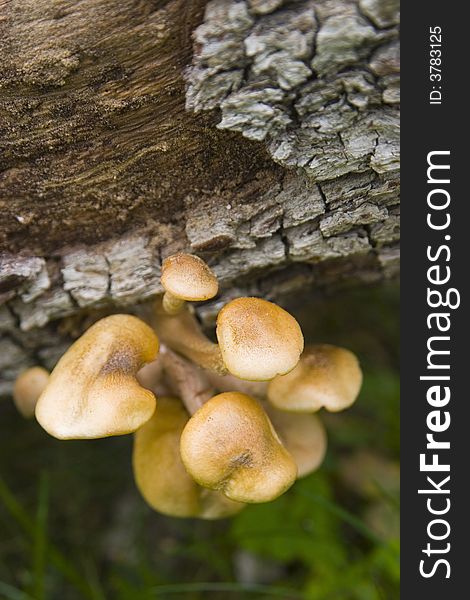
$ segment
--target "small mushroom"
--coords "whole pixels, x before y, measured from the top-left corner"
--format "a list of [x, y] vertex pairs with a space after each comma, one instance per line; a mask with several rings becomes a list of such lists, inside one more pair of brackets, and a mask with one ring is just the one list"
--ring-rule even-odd
[[160, 354], [167, 386], [173, 394], [180, 398], [189, 414], [193, 414], [208, 400], [216, 393], [206, 376], [206, 371], [174, 352], [162, 345]]
[[206, 519], [216, 519], [226, 517], [240, 511], [245, 505], [228, 499], [222, 493], [202, 488], [192, 479], [185, 469], [180, 457], [180, 436], [190, 416], [178, 399], [163, 397], [159, 399], [158, 409], [152, 418], [134, 434], [133, 467], [137, 487], [148, 504], [157, 511], [170, 516], [179, 517], [196, 517]]
[[155, 359], [158, 351], [158, 340], [152, 329], [141, 320], [131, 315], [112, 315], [98, 321], [85, 332], [65, 353], [52, 371], [48, 385], [39, 398], [36, 408], [36, 417], [41, 426], [51, 435], [60, 439], [84, 439], [105, 437], [133, 432], [149, 419], [155, 410], [156, 402], [154, 394], [140, 386], [135, 376], [141, 367]]
[[182, 309], [186, 301], [203, 301], [214, 297], [218, 291], [218, 283], [216, 277], [204, 261], [197, 256], [181, 253], [170, 256], [163, 261], [162, 268], [161, 282], [165, 290], [162, 304], [165, 311], [169, 314], [178, 314]]
[[293, 316], [277, 305], [262, 299], [246, 297], [233, 300], [223, 307], [217, 318], [217, 336], [224, 363], [231, 373], [242, 379], [257, 381], [267, 381], [279, 374], [285, 374], [292, 370], [298, 362], [304, 346], [303, 336], [299, 325]]
[[327, 438], [325, 428], [317, 415], [292, 413], [281, 411], [267, 404], [266, 411], [278, 435], [288, 451], [292, 456], [297, 466], [298, 471], [297, 478], [302, 478], [315, 471], [321, 464], [325, 456], [327, 445]]
[[263, 408], [256, 400], [244, 394], [236, 392], [226, 392], [213, 397], [200, 408], [188, 422], [181, 436], [181, 457], [188, 472], [198, 483], [204, 487], [220, 491], [232, 500], [250, 503], [266, 502], [276, 498], [287, 490], [295, 481], [297, 470], [294, 460], [282, 444]]
[[15, 382], [13, 390], [13, 399], [17, 409], [26, 418], [32, 418], [35, 413], [35, 408], [39, 397], [47, 385], [50, 377], [49, 373], [46, 369], [36, 366], [27, 369], [18, 376]]
[[320, 344], [307, 347], [302, 355], [299, 364], [288, 374], [274, 378], [268, 385], [268, 398], [272, 404], [281, 410], [297, 412], [315, 412], [324, 406], [328, 411], [335, 412], [340, 411], [352, 405], [357, 397], [362, 384], [362, 374], [357, 357], [347, 349], [325, 344]]

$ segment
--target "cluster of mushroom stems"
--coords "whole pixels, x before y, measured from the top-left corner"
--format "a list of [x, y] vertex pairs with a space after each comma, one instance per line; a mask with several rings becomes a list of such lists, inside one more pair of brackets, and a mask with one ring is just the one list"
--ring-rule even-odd
[[238, 298], [227, 303], [217, 315], [216, 344], [203, 333], [191, 303], [209, 300], [218, 294], [217, 278], [203, 260], [193, 255], [180, 253], [163, 260], [161, 281], [166, 293], [151, 305], [143, 319], [127, 314], [116, 314], [100, 319], [69, 347], [50, 374], [41, 367], [33, 367], [22, 373], [15, 382], [14, 399], [19, 411], [27, 417], [35, 415], [38, 422], [51, 435], [60, 439], [89, 439], [134, 433], [133, 467], [136, 484], [148, 504], [161, 513], [178, 517], [221, 518], [237, 513], [247, 504], [272, 501], [289, 489], [297, 478], [306, 476], [321, 465], [326, 449], [326, 432], [316, 413], [322, 408], [335, 412], [348, 408], [355, 400], [362, 384], [362, 374], [357, 358], [349, 350], [326, 344], [304, 346], [302, 331], [294, 317], [277, 305], [260, 298]]

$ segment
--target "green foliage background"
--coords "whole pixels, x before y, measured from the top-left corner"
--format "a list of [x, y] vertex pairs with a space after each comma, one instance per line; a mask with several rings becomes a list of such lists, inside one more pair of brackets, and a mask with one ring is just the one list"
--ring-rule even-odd
[[398, 479], [399, 437], [399, 396], [398, 363], [399, 293], [395, 286], [347, 291], [330, 298], [313, 299], [308, 294], [300, 295], [292, 306], [288, 306], [302, 324], [307, 342], [326, 342], [346, 346], [359, 355], [365, 374], [363, 390], [355, 406], [342, 414], [321, 414], [328, 430], [329, 446], [326, 460], [319, 471], [296, 483], [291, 490], [273, 503], [249, 506], [232, 520], [213, 522], [167, 518], [149, 510], [133, 485], [131, 465], [132, 436], [92, 441], [60, 442], [51, 438], [34, 423], [21, 420], [8, 399], [0, 401], [0, 598], [7, 600], [56, 600], [93, 599], [142, 600], [174, 598], [223, 600], [275, 598], [317, 600], [394, 600], [399, 598]]

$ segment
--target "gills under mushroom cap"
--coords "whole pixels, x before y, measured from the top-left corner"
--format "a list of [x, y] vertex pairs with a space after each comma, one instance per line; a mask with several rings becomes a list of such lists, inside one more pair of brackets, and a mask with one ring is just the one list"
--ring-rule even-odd
[[227, 499], [222, 493], [202, 488], [192, 479], [185, 469], [180, 457], [180, 436], [190, 416], [178, 399], [164, 397], [159, 399], [158, 409], [151, 419], [134, 434], [133, 467], [136, 484], [147, 503], [157, 511], [170, 516], [181, 517], [195, 517], [207, 519], [217, 519], [232, 515], [241, 510], [244, 504]]
[[181, 457], [189, 474], [202, 486], [220, 491], [233, 500], [251, 503], [266, 502], [274, 499], [287, 490], [295, 481], [297, 470], [295, 463], [288, 451], [283, 446], [262, 406], [255, 400], [247, 395], [236, 392], [226, 392], [213, 397], [200, 408], [188, 422], [181, 436]]
[[354, 354], [347, 349], [325, 344], [307, 346], [296, 368], [288, 374], [277, 377], [268, 384], [268, 398], [272, 404], [281, 410], [297, 412], [314, 412], [323, 407], [332, 412], [340, 411], [352, 405], [359, 393], [362, 383], [362, 374], [358, 360]]
[[218, 291], [218, 284], [217, 279], [205, 262], [197, 256], [182, 253], [170, 256], [163, 261], [162, 268], [161, 282], [165, 290], [177, 298], [182, 300], [191, 301], [200, 301], [207, 300], [215, 296]]
[[158, 339], [152, 329], [141, 320], [131, 315], [112, 315], [97, 322], [84, 333], [67, 351], [59, 361], [51, 374], [49, 382], [39, 399], [36, 408], [36, 416], [39, 423], [48, 433], [60, 439], [98, 438], [133, 432], [150, 418], [155, 410], [156, 402], [154, 394], [140, 386], [135, 375], [144, 364], [155, 360], [158, 350]]
[[285, 374], [292, 370], [298, 362], [303, 349], [304, 341], [300, 326], [292, 315], [277, 305], [262, 299], [248, 297], [235, 299], [223, 307], [217, 318], [217, 336], [224, 363], [231, 373], [242, 379], [257, 381], [269, 380], [280, 374]]

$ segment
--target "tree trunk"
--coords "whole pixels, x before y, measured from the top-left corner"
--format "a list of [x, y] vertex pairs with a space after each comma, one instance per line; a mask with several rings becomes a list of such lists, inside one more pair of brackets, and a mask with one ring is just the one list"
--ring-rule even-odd
[[221, 281], [221, 297], [199, 310], [208, 323], [222, 302], [234, 295], [258, 295], [282, 301], [282, 295], [312, 284], [319, 290], [348, 283], [376, 282], [397, 273], [399, 228], [398, 169], [398, 4], [396, 0], [211, 0], [130, 0], [0, 0], [0, 393], [8, 393], [18, 370], [36, 362], [51, 367], [64, 349], [91, 319], [116, 308], [128, 310], [161, 292], [159, 277], [161, 259], [178, 250], [198, 253], [210, 263]]

